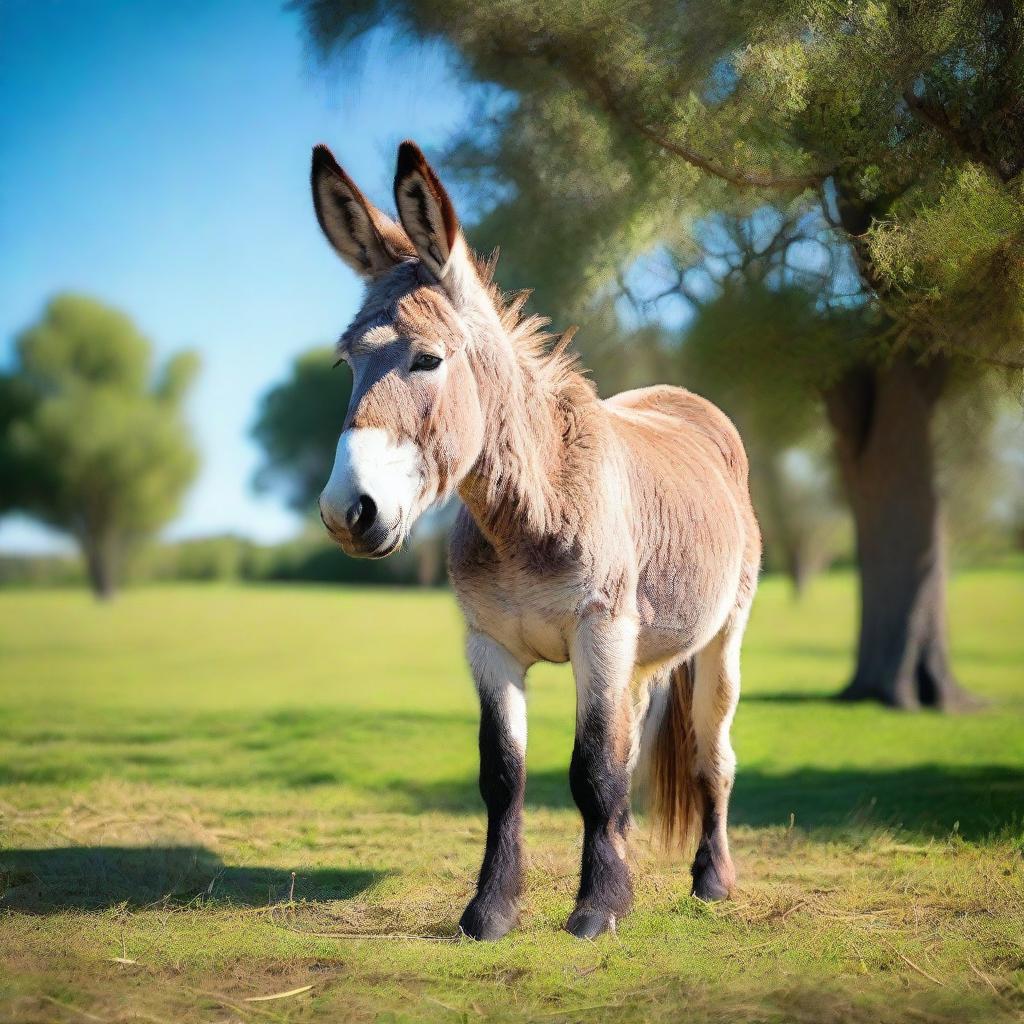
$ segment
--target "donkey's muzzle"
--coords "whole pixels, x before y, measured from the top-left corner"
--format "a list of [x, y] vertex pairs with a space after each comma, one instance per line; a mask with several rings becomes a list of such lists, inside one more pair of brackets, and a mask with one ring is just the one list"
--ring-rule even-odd
[[365, 494], [359, 496], [347, 510], [345, 516], [346, 523], [350, 534], [354, 539], [361, 539], [370, 531], [377, 518], [377, 505], [371, 497]]
[[344, 521], [321, 500], [319, 504], [320, 517], [332, 538], [352, 557], [381, 558], [392, 553], [399, 545], [402, 539], [402, 531], [397, 526], [392, 527], [379, 515], [376, 503], [370, 496], [361, 495], [356, 501], [351, 503], [344, 515]]
[[419, 498], [423, 477], [422, 456], [418, 447], [411, 441], [397, 442], [385, 431], [378, 428], [358, 427], [345, 430], [340, 436], [331, 475], [319, 499], [321, 516], [330, 534], [348, 554], [356, 557], [381, 558], [396, 550], [403, 540]]

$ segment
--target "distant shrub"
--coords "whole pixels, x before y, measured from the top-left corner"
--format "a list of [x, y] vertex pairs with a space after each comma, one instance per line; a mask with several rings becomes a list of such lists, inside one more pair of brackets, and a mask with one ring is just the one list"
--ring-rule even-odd
[[271, 581], [301, 581], [355, 584], [414, 584], [418, 582], [417, 559], [414, 553], [406, 549], [384, 560], [354, 559], [332, 544], [312, 538], [301, 539], [261, 550], [250, 578]]
[[54, 586], [82, 584], [86, 578], [82, 559], [77, 555], [35, 556], [8, 555], [0, 555], [0, 587], [15, 586]]
[[231, 535], [210, 537], [152, 545], [138, 556], [132, 568], [131, 578], [136, 581], [183, 580], [198, 581], [233, 580], [242, 577], [251, 549], [256, 546], [250, 541]]

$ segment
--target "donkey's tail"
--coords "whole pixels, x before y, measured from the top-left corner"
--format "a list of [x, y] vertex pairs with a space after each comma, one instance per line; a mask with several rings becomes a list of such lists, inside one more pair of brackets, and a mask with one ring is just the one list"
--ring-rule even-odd
[[696, 774], [696, 747], [692, 710], [694, 679], [694, 664], [692, 658], [671, 671], [662, 699], [652, 703], [652, 711], [660, 710], [660, 722], [651, 722], [645, 731], [651, 742], [648, 783], [649, 807], [664, 846], [689, 853], [696, 845], [700, 832], [704, 809], [704, 794]]

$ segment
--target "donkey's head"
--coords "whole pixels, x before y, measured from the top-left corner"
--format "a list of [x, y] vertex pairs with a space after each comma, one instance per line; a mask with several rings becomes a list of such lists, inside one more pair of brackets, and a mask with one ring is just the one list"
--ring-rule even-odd
[[327, 529], [350, 555], [378, 558], [390, 554], [402, 543], [414, 521], [432, 502], [452, 492], [477, 460], [483, 443], [483, 411], [468, 348], [474, 333], [497, 325], [497, 317], [463, 237], [451, 201], [420, 150], [409, 141], [399, 147], [394, 189], [400, 225], [372, 206], [323, 145], [313, 150], [312, 186], [315, 209], [321, 228], [342, 259], [366, 280], [368, 287], [361, 309], [338, 343], [338, 356], [352, 368], [353, 390], [331, 475], [320, 497], [320, 512]]

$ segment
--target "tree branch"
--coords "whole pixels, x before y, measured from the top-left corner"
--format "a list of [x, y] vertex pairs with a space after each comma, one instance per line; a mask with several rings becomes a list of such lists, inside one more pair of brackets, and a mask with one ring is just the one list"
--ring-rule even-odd
[[687, 145], [670, 141], [624, 109], [608, 79], [600, 74], [588, 75], [584, 69], [569, 61], [569, 68], [576, 71], [575, 80], [606, 113], [616, 118], [624, 125], [671, 154], [679, 157], [692, 166], [739, 188], [796, 189], [817, 188], [832, 174], [834, 169], [803, 175], [776, 175], [756, 170], [732, 170]]
[[970, 132], [955, 125], [951, 122], [945, 108], [938, 104], [929, 103], [924, 99], [915, 95], [909, 87], [903, 93], [903, 98], [909, 110], [918, 120], [934, 129], [955, 149], [967, 157], [988, 167], [1004, 182], [1010, 181], [1020, 170], [1020, 163], [1006, 164], [993, 155], [983, 141]]
[[740, 188], [791, 189], [817, 188], [833, 173], [833, 169], [800, 175], [776, 175], [756, 170], [745, 171], [729, 169], [688, 146], [665, 139], [652, 129], [632, 119], [629, 124], [641, 135], [668, 152], [679, 157], [692, 166]]
[[903, 99], [911, 113], [919, 120], [936, 130], [956, 149], [968, 155], [984, 158], [968, 133], [952, 124], [944, 108], [940, 106], [928, 103], [925, 99], [916, 96], [910, 88], [903, 91]]
[[1024, 360], [1002, 359], [997, 356], [993, 356], [982, 354], [976, 354], [972, 353], [969, 357], [981, 363], [1003, 369], [1018, 371], [1024, 370]]

